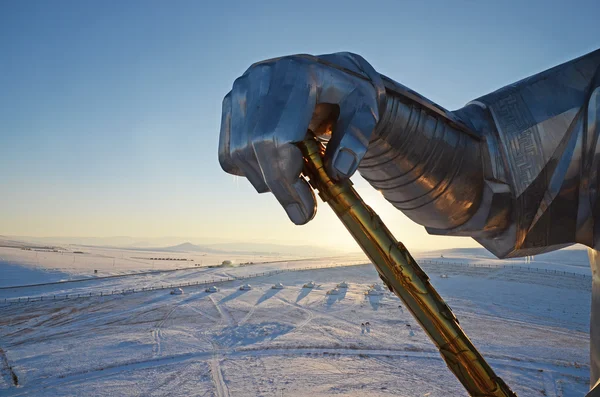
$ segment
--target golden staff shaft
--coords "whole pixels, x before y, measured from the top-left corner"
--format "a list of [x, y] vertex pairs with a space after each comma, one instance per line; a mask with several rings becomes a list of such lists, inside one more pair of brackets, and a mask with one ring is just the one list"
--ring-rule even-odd
[[417, 264], [402, 243], [398, 242], [373, 210], [367, 206], [354, 189], [350, 181], [336, 182], [329, 178], [323, 166], [323, 146], [314, 139], [310, 138], [300, 144], [305, 158], [304, 174], [322, 199], [327, 202], [375, 266], [385, 284], [401, 299], [437, 347], [446, 363], [471, 396], [497, 396], [508, 397], [517, 395], [494, 372], [471, 342], [460, 326], [458, 321], [449, 307], [429, 282], [429, 278]]

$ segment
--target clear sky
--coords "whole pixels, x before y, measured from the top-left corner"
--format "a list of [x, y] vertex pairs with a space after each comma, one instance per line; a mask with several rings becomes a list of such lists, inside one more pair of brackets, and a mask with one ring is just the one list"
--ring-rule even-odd
[[[188, 236], [327, 245], [355, 249], [354, 242], [333, 215], [323, 204], [313, 223], [300, 227], [293, 226], [272, 196], [257, 194], [247, 181], [225, 174], [218, 165], [217, 150], [222, 98], [250, 64], [261, 59], [288, 54], [351, 51], [361, 54], [378, 70], [452, 110], [462, 106], [471, 99], [600, 47], [600, 1], [547, 1], [227, 1], [20, 1], [0, 1], [0, 234], [40, 236]], [[399, 239], [415, 250], [477, 245], [468, 238], [432, 237], [389, 205], [360, 178], [354, 178], [361, 193], [381, 215]]]

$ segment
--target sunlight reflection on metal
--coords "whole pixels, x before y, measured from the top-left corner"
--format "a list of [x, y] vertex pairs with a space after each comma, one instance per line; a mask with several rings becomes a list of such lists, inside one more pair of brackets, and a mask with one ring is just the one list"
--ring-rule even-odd
[[330, 206], [375, 266], [383, 281], [405, 304], [437, 347], [449, 368], [472, 396], [500, 396], [507, 397], [516, 395], [494, 372], [466, 335], [449, 307], [429, 282], [429, 278], [417, 264], [402, 243], [398, 242], [373, 210], [368, 207], [353, 188], [350, 180], [335, 182], [330, 178], [325, 170], [323, 162], [324, 147], [311, 137], [300, 144], [305, 159], [304, 176], [308, 178], [311, 186], [319, 192], [319, 196]]

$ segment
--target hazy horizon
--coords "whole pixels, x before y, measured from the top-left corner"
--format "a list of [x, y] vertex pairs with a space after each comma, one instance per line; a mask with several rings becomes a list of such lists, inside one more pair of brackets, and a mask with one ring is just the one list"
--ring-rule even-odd
[[[219, 238], [195, 236], [165, 236], [155, 237], [133, 236], [46, 236], [14, 235], [0, 234], [0, 239], [23, 241], [24, 242], [45, 241], [58, 243], [59, 241], [70, 242], [77, 245], [76, 241], [87, 241], [108, 242], [112, 241], [115, 245], [158, 244], [153, 246], [157, 248], [164, 246], [191, 243], [197, 245], [205, 245], [209, 246], [223, 244], [248, 244], [252, 243], [268, 245], [268, 244], [286, 246], [302, 246], [311, 244], [305, 244], [283, 243], [277, 240], [260, 239], [244, 240], [229, 238]], [[325, 245], [321, 244], [317, 244], [316, 247], [328, 247]], [[357, 245], [356, 252], [360, 252], [360, 248]], [[329, 248], [335, 249], [334, 246]]]

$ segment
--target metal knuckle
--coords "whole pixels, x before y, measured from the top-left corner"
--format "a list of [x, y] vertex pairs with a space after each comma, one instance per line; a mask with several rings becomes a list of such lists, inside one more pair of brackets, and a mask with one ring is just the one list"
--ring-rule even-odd
[[241, 76], [236, 79], [235, 80], [233, 84], [233, 88], [230, 94], [234, 94], [232, 93], [238, 94], [246, 89], [248, 77], [247, 71], [245, 74]]

